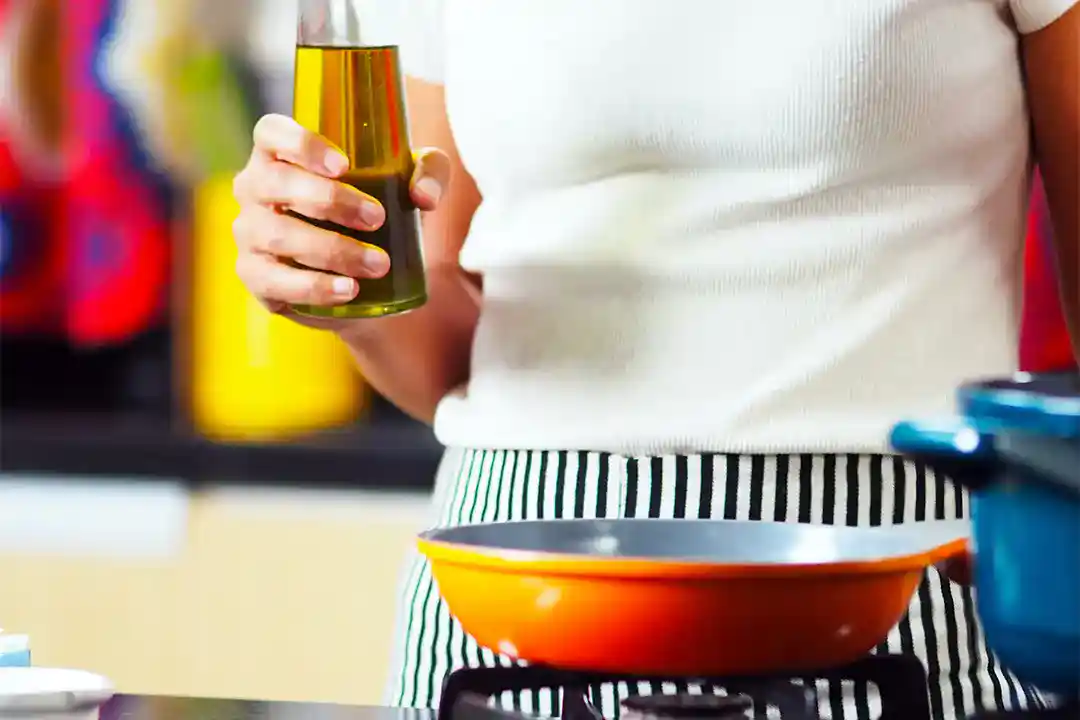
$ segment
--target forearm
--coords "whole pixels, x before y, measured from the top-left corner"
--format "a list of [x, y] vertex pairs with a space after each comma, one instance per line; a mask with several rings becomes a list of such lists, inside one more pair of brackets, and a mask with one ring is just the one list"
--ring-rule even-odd
[[457, 265], [444, 264], [428, 267], [429, 303], [413, 312], [377, 320], [358, 321], [340, 334], [350, 349], [367, 381], [379, 392], [409, 415], [426, 423], [432, 422], [437, 404], [445, 395], [468, 380], [472, 340], [479, 315], [479, 291]]

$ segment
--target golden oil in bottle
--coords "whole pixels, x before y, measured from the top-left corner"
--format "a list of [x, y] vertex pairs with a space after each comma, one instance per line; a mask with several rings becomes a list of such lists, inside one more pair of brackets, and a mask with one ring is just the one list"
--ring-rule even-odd
[[374, 232], [366, 232], [311, 218], [301, 218], [319, 227], [382, 248], [390, 257], [390, 270], [384, 277], [375, 279], [358, 278], [359, 292], [351, 302], [335, 306], [293, 306], [298, 313], [315, 316], [344, 318], [381, 317], [423, 306], [427, 298], [417, 211], [409, 196], [409, 185], [414, 165], [409, 139], [398, 52], [394, 46], [356, 48], [299, 44], [296, 50], [294, 116], [300, 124], [321, 135], [343, 151], [350, 160], [350, 171], [340, 180], [377, 199], [385, 207], [386, 219], [382, 227]]

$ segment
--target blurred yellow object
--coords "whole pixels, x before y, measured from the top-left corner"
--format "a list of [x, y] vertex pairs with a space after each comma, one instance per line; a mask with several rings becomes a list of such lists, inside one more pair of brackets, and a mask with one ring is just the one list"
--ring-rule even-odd
[[194, 424], [203, 435], [218, 440], [252, 441], [285, 439], [317, 430], [343, 425], [359, 418], [366, 406], [367, 391], [344, 345], [334, 335], [305, 328], [268, 312], [246, 292], [234, 272], [236, 252], [230, 229], [239, 210], [232, 194], [232, 176], [218, 175], [195, 187], [193, 207], [188, 381]]

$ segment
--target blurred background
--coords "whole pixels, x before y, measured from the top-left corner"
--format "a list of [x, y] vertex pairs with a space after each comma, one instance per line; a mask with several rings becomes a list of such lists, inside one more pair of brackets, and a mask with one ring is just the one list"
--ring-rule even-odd
[[[252, 124], [263, 112], [291, 112], [294, 0], [0, 0], [0, 628], [30, 634], [35, 664], [91, 668], [110, 676], [122, 691], [377, 703], [389, 660], [391, 627], [399, 568], [415, 531], [422, 528], [440, 449], [429, 430], [404, 418], [366, 388], [336, 340], [270, 316], [244, 294], [233, 273], [231, 181], [247, 157]], [[1037, 194], [1031, 222], [1023, 363], [1029, 369], [1066, 367], [1069, 352], [1049, 270], [1045, 211]]]
[[272, 317], [246, 297], [233, 273], [231, 181], [249, 153], [251, 127], [265, 111], [290, 113], [295, 0], [0, 0], [0, 628], [30, 634], [35, 664], [87, 667], [109, 675], [123, 691], [377, 703], [385, 674], [399, 565], [423, 519], [440, 449], [428, 429], [406, 419], [368, 390], [337, 340]]

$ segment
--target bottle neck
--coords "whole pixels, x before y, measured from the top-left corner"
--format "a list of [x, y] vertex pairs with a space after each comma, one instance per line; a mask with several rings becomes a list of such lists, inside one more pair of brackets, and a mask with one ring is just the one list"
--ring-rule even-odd
[[300, 0], [299, 5], [297, 30], [297, 44], [301, 46], [330, 47], [360, 47], [366, 44], [362, 33], [361, 16], [363, 2], [359, 0]]

